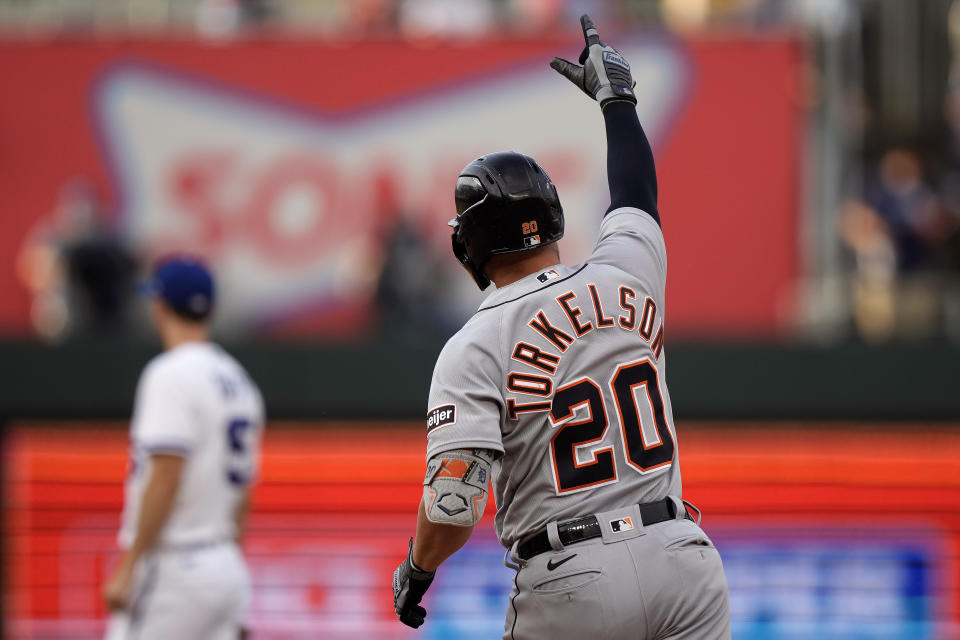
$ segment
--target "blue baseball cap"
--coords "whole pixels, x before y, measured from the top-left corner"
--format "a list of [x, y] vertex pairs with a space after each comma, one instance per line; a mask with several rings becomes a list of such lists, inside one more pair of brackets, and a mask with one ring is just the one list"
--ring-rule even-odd
[[215, 293], [213, 278], [207, 267], [198, 258], [179, 255], [160, 260], [155, 267], [152, 279], [145, 284], [144, 293], [158, 298], [178, 314], [194, 320], [201, 320], [207, 317], [213, 309]]

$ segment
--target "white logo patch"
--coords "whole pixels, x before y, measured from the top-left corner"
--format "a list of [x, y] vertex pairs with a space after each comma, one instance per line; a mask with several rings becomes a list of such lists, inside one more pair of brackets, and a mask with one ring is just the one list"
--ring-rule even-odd
[[456, 423], [456, 410], [455, 405], [449, 404], [434, 408], [427, 413], [427, 429], [428, 433], [436, 428], [450, 424]]
[[630, 67], [629, 63], [620, 55], [613, 51], [603, 51], [603, 61], [620, 66], [625, 69], [629, 71]]
[[544, 283], [548, 281], [559, 277], [559, 273], [555, 270], [551, 269], [541, 273], [537, 276], [537, 280], [542, 283]]
[[621, 533], [633, 530], [635, 528], [631, 517], [626, 516], [622, 518], [610, 521], [610, 526], [613, 533]]

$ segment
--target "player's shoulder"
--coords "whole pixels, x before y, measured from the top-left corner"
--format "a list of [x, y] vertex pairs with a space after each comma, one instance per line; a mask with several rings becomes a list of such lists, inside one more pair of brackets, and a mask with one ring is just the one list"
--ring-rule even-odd
[[658, 238], [662, 241], [663, 235], [661, 226], [653, 216], [641, 209], [633, 207], [620, 207], [608, 213], [601, 222], [599, 237], [601, 241], [606, 237], [615, 233], [624, 233], [638, 236], [642, 235]]
[[190, 385], [185, 379], [183, 367], [179, 363], [179, 359], [168, 350], [151, 359], [145, 366], [137, 383], [136, 402], [138, 406], [143, 403], [154, 407], [157, 402], [164, 403], [169, 402], [175, 398], [182, 399], [188, 392]]
[[142, 384], [148, 384], [180, 383], [194, 378], [203, 371], [203, 363], [208, 362], [216, 358], [215, 346], [210, 343], [187, 343], [165, 351], [152, 358], [145, 367], [141, 376]]
[[182, 367], [181, 360], [178, 356], [175, 350], [167, 350], [153, 357], [145, 366], [141, 375], [141, 381], [144, 383], [154, 382], [177, 377], [179, 371]]
[[488, 349], [491, 345], [491, 340], [497, 340], [500, 314], [495, 309], [493, 313], [476, 313], [453, 335], [447, 341], [441, 351], [441, 357], [449, 357], [469, 353], [477, 353]]
[[219, 353], [219, 362], [229, 370], [233, 376], [242, 381], [245, 386], [248, 387], [258, 398], [261, 405], [263, 401], [261, 392], [258, 386], [242, 363], [234, 356], [222, 347], [216, 346]]
[[657, 280], [664, 281], [666, 276], [667, 258], [664, 236], [661, 227], [655, 219], [641, 209], [630, 207], [622, 207], [609, 212], [602, 221], [596, 246], [588, 261], [592, 264], [604, 264], [616, 267], [633, 275], [645, 277], [655, 276]]
[[477, 363], [481, 361], [496, 361], [499, 347], [499, 338], [501, 310], [495, 309], [488, 312], [478, 312], [467, 321], [462, 328], [447, 340], [437, 359], [437, 370], [463, 367], [468, 363]]
[[245, 377], [250, 377], [242, 363], [231, 353], [219, 345], [213, 344], [209, 357], [216, 359], [219, 363], [232, 369]]

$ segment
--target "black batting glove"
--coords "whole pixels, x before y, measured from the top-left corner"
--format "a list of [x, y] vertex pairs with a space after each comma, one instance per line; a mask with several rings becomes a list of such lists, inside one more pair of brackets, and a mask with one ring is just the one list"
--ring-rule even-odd
[[629, 64], [617, 50], [601, 41], [597, 30], [589, 16], [585, 14], [580, 18], [586, 45], [579, 58], [580, 66], [560, 58], [555, 58], [551, 61], [550, 66], [571, 81], [588, 95], [599, 102], [601, 106], [612, 100], [624, 100], [636, 104], [637, 100], [633, 90], [636, 83], [632, 78]]
[[407, 558], [396, 568], [393, 577], [394, 603], [398, 619], [404, 624], [416, 629], [422, 625], [426, 616], [426, 611], [420, 604], [422, 598], [434, 579], [435, 571], [422, 571], [414, 565], [412, 560], [413, 538], [410, 538]]

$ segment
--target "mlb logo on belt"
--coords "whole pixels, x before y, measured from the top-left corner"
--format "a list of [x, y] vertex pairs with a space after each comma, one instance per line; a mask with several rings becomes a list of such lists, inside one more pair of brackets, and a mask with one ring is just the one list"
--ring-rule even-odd
[[620, 533], [630, 531], [634, 529], [634, 525], [631, 517], [624, 517], [622, 518], [610, 521], [610, 527], [613, 533]]

